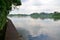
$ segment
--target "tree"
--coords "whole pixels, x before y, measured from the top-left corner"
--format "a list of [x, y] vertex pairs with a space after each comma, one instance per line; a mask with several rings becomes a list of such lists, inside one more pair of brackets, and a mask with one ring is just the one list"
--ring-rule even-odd
[[7, 21], [7, 15], [9, 14], [9, 10], [11, 10], [11, 5], [13, 4], [17, 6], [17, 5], [21, 5], [21, 1], [19, 0], [0, 0], [0, 30], [3, 30], [3, 28], [5, 25]]

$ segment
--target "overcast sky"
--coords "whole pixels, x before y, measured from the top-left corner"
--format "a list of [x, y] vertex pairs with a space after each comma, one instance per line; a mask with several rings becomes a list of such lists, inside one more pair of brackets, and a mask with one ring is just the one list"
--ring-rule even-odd
[[39, 12], [37, 13], [44, 12], [49, 12], [60, 11], [60, 0], [21, 0], [22, 4], [19, 8], [18, 10], [16, 7], [16, 9], [10, 12], [11, 13], [15, 14], [13, 13], [17, 14], [19, 13], [22, 14], [30, 14], [34, 12]]

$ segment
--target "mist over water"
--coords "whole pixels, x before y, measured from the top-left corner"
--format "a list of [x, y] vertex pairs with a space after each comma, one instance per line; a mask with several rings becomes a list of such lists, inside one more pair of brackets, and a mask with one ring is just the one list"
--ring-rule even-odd
[[14, 16], [16, 17], [7, 17], [11, 19], [17, 30], [19, 34], [19, 35], [23, 35], [24, 39], [25, 40], [60, 40], [60, 30], [59, 32], [60, 28], [60, 20], [56, 20], [56, 21], [53, 19], [48, 19], [50, 18], [44, 19], [39, 18], [35, 19], [34, 18], [27, 16], [29, 17], [18, 17]]

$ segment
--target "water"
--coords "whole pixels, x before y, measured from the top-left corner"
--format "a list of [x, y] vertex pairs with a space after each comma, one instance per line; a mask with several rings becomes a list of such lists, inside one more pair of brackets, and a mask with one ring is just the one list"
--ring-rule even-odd
[[43, 19], [39, 18], [35, 19], [28, 16], [29, 17], [8, 17], [11, 19], [15, 26], [19, 34], [19, 35], [23, 35], [24, 40], [60, 40], [60, 20], [55, 20], [52, 18], [53, 19], [46, 18], [48, 19]]

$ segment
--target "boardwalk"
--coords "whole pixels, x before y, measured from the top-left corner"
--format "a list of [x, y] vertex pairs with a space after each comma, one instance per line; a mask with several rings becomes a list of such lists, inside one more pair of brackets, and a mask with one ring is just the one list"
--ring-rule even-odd
[[7, 28], [5, 38], [5, 40], [23, 40], [22, 36], [20, 37], [17, 32], [16, 29], [12, 23], [10, 19], [7, 23]]

